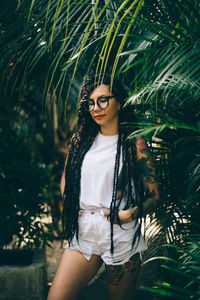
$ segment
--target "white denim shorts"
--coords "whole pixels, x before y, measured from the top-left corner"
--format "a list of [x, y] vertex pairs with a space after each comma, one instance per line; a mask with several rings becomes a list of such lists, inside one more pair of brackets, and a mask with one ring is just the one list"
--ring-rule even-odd
[[79, 241], [74, 237], [70, 244], [70, 247], [68, 243], [63, 248], [69, 248], [72, 250], [76, 250], [81, 252], [87, 260], [90, 260], [92, 254], [99, 255], [106, 265], [121, 265], [127, 262], [134, 254], [139, 253], [142, 259], [142, 252], [146, 250], [147, 246], [142, 235], [138, 241], [140, 242], [136, 241], [136, 246], [132, 247], [132, 242], [134, 234], [137, 228], [134, 221], [122, 225], [123, 229], [117, 224], [113, 224], [114, 230], [113, 240], [114, 242], [114, 252], [111, 256], [110, 247], [111, 242], [110, 227], [110, 221], [104, 215], [104, 209], [96, 209], [94, 210], [82, 210], [82, 214], [79, 218]]

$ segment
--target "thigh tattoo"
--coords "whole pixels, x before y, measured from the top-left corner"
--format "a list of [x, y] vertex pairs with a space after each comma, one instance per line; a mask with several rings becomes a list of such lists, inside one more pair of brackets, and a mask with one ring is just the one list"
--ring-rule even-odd
[[118, 285], [126, 272], [133, 273], [135, 272], [139, 265], [139, 260], [138, 262], [139, 256], [139, 254], [137, 253], [131, 257], [129, 261], [122, 265], [106, 265], [106, 269], [108, 284], [117, 285]]
[[117, 285], [118, 285], [123, 277], [124, 273], [125, 273], [125, 269], [124, 269], [123, 265], [115, 265], [117, 266], [111, 265], [106, 265], [106, 269], [108, 284]]
[[127, 272], [133, 273], [138, 267], [140, 263], [140, 260], [139, 253], [137, 253], [133, 255], [128, 262], [124, 264], [124, 266]]

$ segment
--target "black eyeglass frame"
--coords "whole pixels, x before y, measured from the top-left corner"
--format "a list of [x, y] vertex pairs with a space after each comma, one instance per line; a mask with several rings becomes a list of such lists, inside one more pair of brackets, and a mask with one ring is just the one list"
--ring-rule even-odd
[[[106, 109], [109, 105], [109, 101], [110, 99], [115, 97], [114, 95], [112, 96], [100, 96], [98, 97], [96, 102], [99, 108], [102, 110]], [[89, 99], [91, 98], [87, 99], [81, 101], [83, 104], [84, 109], [88, 112], [92, 112], [94, 110], [95, 104], [95, 100], [93, 99]], [[107, 102], [107, 106], [103, 108], [101, 106], [99, 102], [100, 98], [101, 99], [104, 98], [105, 98]], [[87, 102], [88, 104], [88, 101], [93, 101], [93, 108], [91, 110], [87, 109], [85, 105], [84, 104], [85, 103]]]

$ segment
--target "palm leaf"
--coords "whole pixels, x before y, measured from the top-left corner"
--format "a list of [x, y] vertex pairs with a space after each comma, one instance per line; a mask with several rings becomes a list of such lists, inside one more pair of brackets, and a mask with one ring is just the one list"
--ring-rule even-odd
[[[199, 299], [200, 295], [199, 291], [200, 281], [199, 273], [200, 269], [199, 265], [200, 261], [200, 238], [199, 234], [187, 239], [189, 240], [185, 246], [179, 247], [175, 245], [170, 246], [177, 249], [180, 254], [178, 259], [174, 259], [167, 257], [155, 257], [148, 260], [144, 263], [147, 264], [153, 260], [163, 260], [169, 263], [170, 261], [170, 265], [162, 265], [162, 269], [163, 268], [167, 270], [171, 273], [175, 273], [178, 278], [183, 280], [177, 280], [177, 285], [165, 282], [158, 282], [155, 286], [151, 288], [147, 287], [143, 287], [143, 289], [156, 293], [170, 297], [174, 297], [178, 299], [184, 298], [184, 295], [192, 299]], [[182, 286], [179, 285], [182, 283]]]

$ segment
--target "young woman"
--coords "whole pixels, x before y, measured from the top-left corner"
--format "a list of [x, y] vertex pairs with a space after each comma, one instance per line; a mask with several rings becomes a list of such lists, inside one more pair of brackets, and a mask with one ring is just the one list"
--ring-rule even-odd
[[133, 292], [141, 260], [141, 253], [147, 249], [144, 239], [141, 234], [141, 225], [142, 217], [154, 209], [157, 205], [159, 197], [158, 186], [152, 157], [146, 142], [141, 136], [133, 140], [127, 138], [131, 131], [122, 122], [133, 121], [133, 115], [128, 107], [124, 107], [124, 102], [127, 96], [125, 91], [120, 82], [114, 80], [111, 87], [110, 76], [104, 74], [100, 77], [89, 76], [81, 88], [78, 118], [78, 127], [76, 132], [72, 137], [61, 182], [61, 192], [64, 200], [63, 217], [63, 226], [64, 238], [68, 240], [48, 296], [48, 300], [69, 300], [76, 299], [81, 291], [99, 270], [100, 266], [104, 263], [107, 275], [108, 298], [113, 300], [132, 299]]

